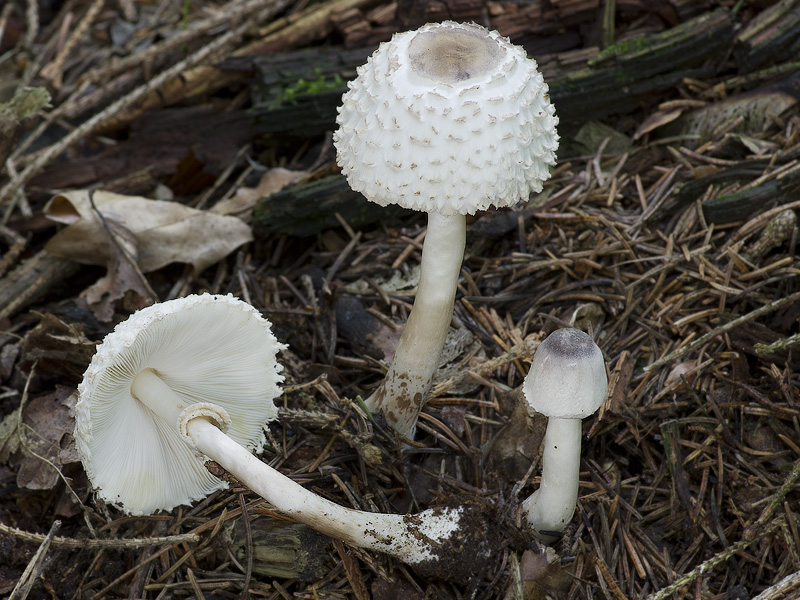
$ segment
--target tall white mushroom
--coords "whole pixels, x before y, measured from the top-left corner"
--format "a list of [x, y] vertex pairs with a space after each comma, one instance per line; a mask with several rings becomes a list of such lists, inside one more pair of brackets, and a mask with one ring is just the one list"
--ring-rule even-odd
[[86, 470], [100, 497], [130, 514], [146, 514], [193, 502], [226, 485], [207, 471], [205, 461], [211, 458], [280, 511], [324, 533], [354, 545], [390, 554], [421, 571], [441, 575], [441, 561], [464, 566], [449, 574], [458, 579], [480, 567], [492, 551], [490, 532], [465, 508], [433, 508], [416, 515], [370, 513], [345, 508], [312, 493], [252, 455], [262, 449], [265, 440], [264, 426], [278, 415], [273, 399], [280, 395], [281, 369], [275, 357], [283, 347], [273, 336], [269, 323], [251, 306], [233, 297], [204, 294], [165, 302], [140, 310], [115, 328], [100, 345], [80, 385], [76, 414], [75, 439]]
[[415, 302], [388, 373], [379, 389], [366, 401], [370, 410], [382, 412], [395, 431], [412, 438], [418, 415], [427, 398], [449, 327], [465, 245], [466, 215], [495, 206], [511, 206], [541, 190], [555, 160], [557, 119], [537, 64], [509, 40], [478, 25], [446, 22], [395, 35], [389, 43], [383, 43], [361, 68], [342, 100], [334, 139], [338, 161], [352, 188], [379, 205], [395, 204], [428, 213], [428, 223]]
[[571, 520], [576, 506], [579, 484], [581, 439], [581, 420], [592, 414], [601, 406], [607, 395], [607, 376], [602, 352], [589, 335], [579, 329], [565, 328], [552, 332], [538, 347], [523, 385], [523, 391], [530, 413], [537, 412], [549, 417], [543, 444], [541, 484], [538, 489], [523, 502], [523, 511], [528, 525], [539, 538], [547, 542], [554, 540]]

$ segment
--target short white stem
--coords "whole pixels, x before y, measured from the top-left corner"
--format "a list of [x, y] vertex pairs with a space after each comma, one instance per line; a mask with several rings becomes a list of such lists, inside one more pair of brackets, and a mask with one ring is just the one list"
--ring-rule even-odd
[[428, 226], [422, 253], [419, 283], [413, 307], [396, 350], [392, 363], [382, 384], [366, 401], [367, 408], [375, 412], [381, 412], [392, 427], [402, 435], [413, 438], [418, 416], [427, 399], [434, 375], [437, 369], [452, 318], [456, 291], [464, 253], [466, 234], [466, 219], [464, 215], [446, 216], [431, 211], [428, 216]]
[[[461, 509], [428, 510], [416, 515], [401, 515], [366, 512], [345, 508], [313, 493], [258, 459], [204, 418], [192, 418], [185, 426], [189, 437], [199, 451], [218, 463], [245, 485], [268, 501], [279, 511], [325, 534], [357, 546], [387, 553], [409, 564], [416, 564], [437, 558], [437, 549], [455, 535], [461, 533]], [[132, 394], [167, 423], [177, 427], [180, 414], [187, 406], [153, 370], [145, 369], [136, 376], [131, 387]]]
[[556, 538], [548, 532], [561, 533], [571, 520], [575, 510], [579, 486], [581, 435], [581, 419], [564, 419], [551, 417], [548, 421], [544, 439], [544, 448], [542, 456], [542, 476], [539, 488], [523, 502], [523, 510], [528, 525], [542, 540], [549, 542]]

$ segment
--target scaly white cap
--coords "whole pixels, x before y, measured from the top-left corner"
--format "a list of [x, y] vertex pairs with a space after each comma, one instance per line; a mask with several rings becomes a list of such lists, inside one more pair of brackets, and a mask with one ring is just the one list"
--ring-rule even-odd
[[284, 346], [275, 339], [268, 321], [252, 306], [231, 296], [203, 294], [190, 296], [153, 305], [137, 312], [114, 329], [100, 345], [78, 388], [80, 396], [76, 408], [75, 439], [87, 474], [103, 500], [116, 505], [129, 514], [149, 514], [159, 509], [169, 510], [178, 505], [187, 504], [227, 485], [206, 471], [203, 459], [181, 437], [174, 423], [166, 423], [131, 395], [131, 385], [136, 375], [146, 369], [152, 369], [180, 399], [183, 405], [201, 407], [210, 402], [227, 412], [226, 433], [236, 442], [252, 451], [260, 452], [265, 442], [264, 425], [278, 416], [273, 399], [280, 395], [281, 368], [275, 356]]
[[415, 31], [399, 33], [378, 48], [358, 72], [358, 77], [350, 83], [340, 108], [334, 138], [338, 162], [351, 187], [379, 205], [397, 204], [408, 209], [439, 212], [445, 215], [468, 214], [494, 206], [510, 206], [528, 198], [531, 192], [540, 192], [555, 162], [555, 151], [558, 147], [557, 118], [535, 60], [529, 59], [524, 50], [496, 32], [474, 24], [445, 22], [426, 25]]
[[607, 377], [602, 352], [589, 335], [579, 329], [565, 328], [552, 332], [537, 348], [528, 374], [523, 382], [523, 394], [527, 401], [529, 410], [554, 418], [581, 419], [592, 414], [601, 406], [607, 395]]

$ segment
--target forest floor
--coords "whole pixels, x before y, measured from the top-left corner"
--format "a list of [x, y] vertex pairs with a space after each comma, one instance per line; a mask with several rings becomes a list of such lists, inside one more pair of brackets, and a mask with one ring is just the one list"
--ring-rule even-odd
[[[800, 204], [800, 2], [569, 3], [254, 0], [162, 2], [151, 0], [17, 0], [0, 7], [0, 595], [18, 598], [338, 598], [679, 599], [761, 600], [800, 597], [800, 303], [796, 211]], [[236, 295], [259, 309], [288, 348], [278, 356], [286, 376], [278, 420], [270, 424], [263, 460], [309, 489], [348, 507], [399, 513], [473, 501], [489, 507], [504, 543], [467, 583], [417, 573], [393, 559], [327, 539], [280, 516], [258, 496], [238, 485], [167, 513], [133, 518], [102, 502], [91, 491], [72, 437], [76, 389], [99, 341], [137, 307], [201, 292]], [[539, 61], [561, 121], [558, 163], [542, 193], [524, 205], [472, 215], [446, 356], [412, 444], [399, 439], [360, 403], [381, 380], [414, 299], [425, 219], [359, 204], [348, 214], [340, 187], [304, 194], [310, 184], [340, 180], [331, 141], [335, 111], [317, 99], [337, 96], [356, 65], [394, 32], [445, 18], [477, 21], [508, 35]], [[529, 418], [520, 405], [520, 387], [539, 341], [563, 325], [588, 331], [606, 356], [609, 394], [598, 415], [585, 419], [579, 497], [576, 516], [547, 552], [522, 527], [521, 502], [538, 487], [544, 418]], [[689, 65], [643, 59], [669, 31], [692, 31], [719, 26], [701, 45], [721, 44]], [[569, 81], [646, 63], [647, 79], [573, 99]], [[147, 238], [149, 201], [169, 202], [167, 235]], [[306, 77], [270, 69], [280, 60], [305, 61]], [[334, 56], [345, 64], [334, 76], [311, 61]], [[270, 217], [269, 198], [291, 208], [279, 219]], [[115, 227], [96, 226], [105, 206]]]

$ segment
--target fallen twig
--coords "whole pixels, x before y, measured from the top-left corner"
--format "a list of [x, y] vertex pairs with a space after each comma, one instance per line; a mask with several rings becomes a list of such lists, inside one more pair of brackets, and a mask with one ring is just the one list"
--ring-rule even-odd
[[185, 59], [169, 68], [98, 113], [67, 134], [58, 142], [50, 146], [23, 170], [0, 190], [0, 207], [7, 202], [43, 167], [86, 135], [97, 129], [106, 122], [167, 82], [177, 77], [187, 69], [202, 62], [246, 31], [250, 24], [246, 22], [224, 34]]
[[[141, 538], [120, 539], [80, 539], [61, 537], [52, 537], [49, 543], [70, 548], [121, 548], [128, 549], [159, 545], [183, 543], [197, 543], [201, 537], [195, 533], [189, 533], [169, 536]], [[25, 531], [0, 523], [0, 533], [12, 536], [31, 542], [42, 543], [48, 536]]]
[[728, 332], [743, 324], [754, 320], [764, 315], [774, 311], [786, 305], [800, 300], [800, 291], [761, 307], [724, 324], [716, 328], [704, 335], [644, 367], [644, 371], [650, 371], [661, 367], [681, 357], [690, 351], [706, 343], [718, 335]]
[[[645, 600], [663, 600], [683, 587], [691, 583], [701, 576], [711, 571], [718, 565], [729, 559], [737, 553], [745, 549], [756, 540], [754, 539], [743, 539], [720, 552], [702, 563], [693, 570], [677, 579], [674, 583], [666, 587], [654, 594], [647, 596]], [[784, 518], [779, 518], [771, 523], [761, 531], [759, 537], [764, 537], [785, 524]]]

